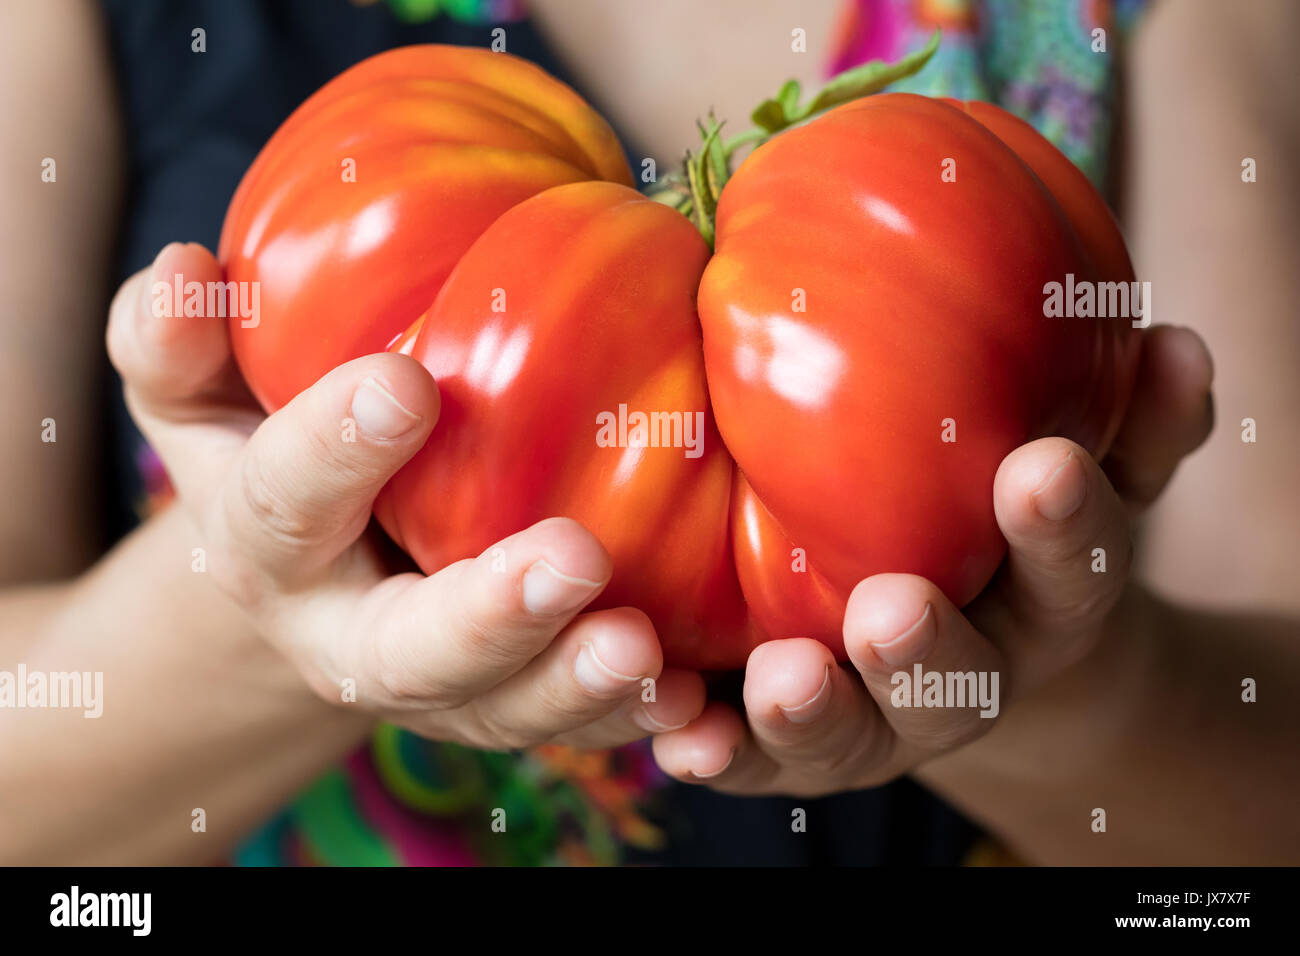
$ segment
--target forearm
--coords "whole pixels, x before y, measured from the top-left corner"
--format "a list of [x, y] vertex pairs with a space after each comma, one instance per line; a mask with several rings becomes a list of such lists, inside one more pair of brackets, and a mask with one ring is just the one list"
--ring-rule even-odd
[[[0, 600], [0, 671], [43, 675], [57, 672], [102, 673], [101, 716], [87, 718], [85, 708], [1, 708], [0, 775], [0, 860], [16, 863], [72, 863], [205, 862], [220, 858], [239, 838], [365, 737], [368, 720], [315, 698], [290, 666], [255, 635], [238, 610], [190, 565], [196, 536], [180, 509], [171, 509], [136, 532], [83, 578], [70, 585], [39, 591], [8, 592]], [[203, 809], [207, 832], [193, 831], [194, 810]]]
[[[1211, 615], [1163, 604], [1135, 589], [1120, 610], [1126, 626], [1115, 628], [1095, 654], [1018, 706], [1012, 705], [988, 736], [923, 768], [916, 776], [1008, 842], [1026, 861], [1053, 864], [1295, 864], [1300, 832], [1294, 813], [1294, 795], [1300, 787], [1300, 715], [1296, 714], [1300, 696], [1300, 625], [1293, 621]], [[1249, 676], [1259, 683], [1259, 702], [1244, 703], [1242, 681]], [[1094, 831], [1096, 809], [1105, 810], [1105, 832]]]
[[105, 545], [96, 483], [86, 477], [102, 473], [102, 333], [124, 163], [109, 49], [99, 5], [88, 0], [0, 4], [0, 183], [0, 380], [4, 381], [5, 401], [0, 413], [0, 443], [8, 452], [0, 461], [4, 506], [0, 508], [0, 584], [61, 580], [86, 570]]
[[1300, 473], [1300, 376], [1300, 325], [1295, 321], [1295, 277], [1300, 270], [1300, 179], [1296, 176], [1300, 123], [1290, 97], [1278, 92], [1293, 88], [1299, 75], [1291, 41], [1300, 27], [1300, 6], [1282, 0], [1235, 4], [1229, 16], [1221, 3], [1182, 0], [1158, 4], [1142, 27], [1127, 63], [1132, 79], [1127, 128], [1125, 221], [1138, 277], [1151, 283], [1157, 305], [1156, 321], [1187, 325], [1204, 337], [1215, 362], [1214, 398], [1219, 424], [1203, 449], [1188, 460], [1146, 518], [1139, 571], [1152, 588], [1176, 601], [1205, 602], [1227, 608], [1300, 612], [1295, 543], [1300, 533], [1300, 511], [1295, 506], [1295, 476]]

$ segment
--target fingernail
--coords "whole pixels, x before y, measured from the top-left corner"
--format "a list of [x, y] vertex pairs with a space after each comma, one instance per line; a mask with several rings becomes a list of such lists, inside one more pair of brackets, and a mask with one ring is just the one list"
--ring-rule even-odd
[[1045, 518], [1051, 521], [1061, 521], [1074, 514], [1082, 505], [1086, 492], [1086, 480], [1076, 455], [1071, 451], [1066, 458], [1031, 496], [1037, 511]]
[[575, 661], [574, 668], [574, 676], [578, 683], [590, 693], [603, 697], [616, 695], [627, 692], [632, 684], [638, 683], [641, 677], [625, 675], [607, 666], [599, 657], [592, 642], [588, 641], [583, 644]]
[[554, 615], [573, 610], [579, 607], [600, 587], [602, 583], [564, 574], [553, 567], [544, 559], [540, 559], [529, 568], [522, 579], [523, 603], [530, 612], [537, 615]]
[[886, 665], [896, 667], [921, 661], [929, 652], [937, 637], [937, 630], [933, 623], [932, 605], [928, 601], [922, 614], [917, 621], [897, 636], [886, 641], [872, 644], [874, 651]]
[[653, 734], [665, 733], [681, 729], [686, 726], [688, 722], [671, 725], [665, 724], [655, 718], [643, 705], [632, 713], [632, 720], [641, 729]]
[[804, 724], [810, 722], [823, 714], [828, 706], [831, 694], [830, 666], [827, 666], [823, 682], [816, 693], [804, 703], [790, 707], [778, 704], [778, 708], [789, 721], [796, 724]]
[[354, 393], [351, 405], [351, 416], [361, 431], [371, 437], [386, 440], [395, 439], [407, 433], [419, 423], [421, 417], [407, 409], [375, 377], [368, 377], [361, 382]]
[[713, 771], [707, 772], [692, 771], [692, 776], [699, 779], [708, 779], [716, 777], [724, 772], [730, 766], [734, 759], [736, 753], [735, 748], [732, 748], [725, 762], [719, 767]]

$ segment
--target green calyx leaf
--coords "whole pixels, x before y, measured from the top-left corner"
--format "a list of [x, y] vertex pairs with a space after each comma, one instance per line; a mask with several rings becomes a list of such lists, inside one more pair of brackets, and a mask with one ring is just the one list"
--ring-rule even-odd
[[847, 70], [833, 78], [806, 104], [800, 106], [801, 86], [794, 78], [784, 82], [776, 96], [765, 100], [750, 114], [754, 127], [726, 140], [720, 136], [723, 124], [710, 115], [707, 123], [697, 123], [703, 141], [698, 154], [687, 154], [682, 173], [673, 176], [651, 197], [691, 217], [711, 247], [714, 239], [714, 214], [723, 188], [732, 174], [732, 155], [745, 146], [758, 145], [775, 135], [828, 109], [880, 91], [892, 83], [916, 73], [926, 65], [938, 49], [942, 33], [936, 29], [923, 48], [893, 63], [874, 61]]
[[797, 80], [791, 79], [784, 84], [776, 97], [763, 101], [751, 114], [751, 120], [755, 125], [768, 132], [775, 132], [785, 128], [796, 120], [799, 109], [798, 102], [801, 92], [801, 86]]
[[875, 60], [838, 74], [804, 107], [798, 118], [803, 118], [863, 96], [875, 93], [892, 83], [918, 72], [933, 56], [938, 48], [941, 34], [937, 29], [931, 36], [925, 47], [891, 64]]
[[751, 121], [758, 127], [769, 133], [775, 132], [785, 127], [789, 121], [782, 104], [774, 99], [769, 99], [762, 102], [751, 114]]
[[710, 114], [708, 126], [697, 124], [704, 141], [697, 155], [688, 154], [685, 163], [688, 189], [690, 194], [692, 214], [698, 229], [712, 248], [714, 236], [713, 220], [718, 198], [730, 172], [727, 154], [723, 150], [720, 135], [722, 125]]
[[767, 134], [774, 134], [826, 110], [858, 98], [878, 92], [890, 84], [918, 72], [933, 56], [939, 45], [941, 34], [937, 29], [931, 36], [925, 47], [893, 63], [876, 60], [842, 72], [831, 80], [806, 104], [800, 105], [801, 86], [794, 78], [786, 82], [775, 97], [764, 100], [752, 113], [750, 118], [754, 125]]

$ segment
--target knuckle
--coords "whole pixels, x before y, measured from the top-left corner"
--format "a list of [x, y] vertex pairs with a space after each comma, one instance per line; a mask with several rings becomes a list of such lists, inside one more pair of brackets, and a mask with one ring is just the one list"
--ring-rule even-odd
[[1105, 617], [1118, 599], [1119, 593], [1117, 589], [1109, 587], [1095, 587], [1079, 594], [1077, 598], [1059, 609], [1059, 613], [1062, 623], [1075, 626], [1093, 623]]
[[398, 720], [398, 724], [428, 740], [440, 743], [449, 743], [470, 749], [484, 751], [491, 751], [495, 749], [474, 726], [465, 726], [463, 721], [456, 719], [448, 719], [448, 715], [442, 714], [432, 715], [422, 714]]
[[109, 315], [105, 335], [105, 344], [110, 361], [124, 379], [129, 379], [135, 371], [132, 360], [131, 331], [130, 325], [134, 316], [128, 303], [131, 301], [132, 290], [137, 288], [134, 280], [129, 279], [119, 287], [109, 307]]
[[848, 748], [840, 752], [824, 754], [801, 761], [801, 766], [809, 773], [823, 780], [830, 779], [836, 779], [849, 769], [857, 769], [863, 764], [854, 748]]
[[510, 664], [518, 655], [514, 652], [519, 642], [513, 639], [503, 624], [463, 606], [454, 616], [453, 625], [456, 644], [461, 654], [477, 665], [494, 669]]
[[599, 698], [577, 686], [575, 681], [574, 686], [547, 686], [539, 691], [540, 707], [557, 726], [566, 727], [588, 723], [600, 717], [621, 698]]
[[972, 741], [981, 736], [990, 729], [996, 718], [989, 719], [981, 718], [976, 711], [968, 710], [958, 710], [946, 719], [937, 720], [930, 725], [919, 729], [912, 737], [912, 743], [919, 749], [933, 753], [946, 753]]
[[338, 422], [310, 422], [303, 431], [303, 439], [305, 443], [305, 458], [314, 464], [319, 474], [327, 476], [332, 487], [336, 489], [370, 485], [383, 475], [381, 465], [385, 459], [363, 444], [343, 441], [343, 431], [338, 428]]
[[521, 750], [541, 745], [549, 741], [552, 735], [535, 728], [523, 727], [503, 721], [490, 708], [474, 707], [487, 745], [490, 749]]
[[389, 702], [400, 709], [408, 709], [417, 706], [437, 709], [437, 695], [428, 692], [420, 683], [413, 679], [411, 674], [406, 668], [386, 666], [376, 669], [373, 673], [373, 679], [382, 693]]
[[[1130, 575], [1135, 557], [1133, 538], [1125, 531], [1121, 538], [1112, 545], [1104, 546], [1093, 539], [1075, 544], [1040, 562], [1040, 568], [1061, 585], [1052, 595], [1038, 595], [1032, 603], [1037, 614], [1050, 614], [1060, 631], [1068, 631], [1096, 623], [1107, 616], [1118, 600]], [[1104, 571], [1095, 567], [1098, 549], [1104, 551], [1105, 566]]]
[[341, 479], [345, 480], [356, 474], [358, 463], [350, 456], [346, 454], [345, 446], [341, 439], [336, 440], [329, 435], [323, 423], [312, 422], [307, 425], [302, 434], [305, 445], [305, 458], [310, 461], [319, 465], [322, 472], [337, 480]]
[[318, 530], [306, 514], [280, 486], [280, 482], [270, 471], [261, 457], [251, 455], [239, 472], [240, 476], [238, 484], [239, 498], [242, 507], [258, 532], [271, 539], [272, 543], [291, 544], [310, 543], [318, 534]]
[[392, 639], [383, 632], [368, 643], [367, 669], [375, 685], [391, 706], [401, 709], [445, 710], [457, 705], [445, 686], [424, 679], [420, 671], [396, 648]]
[[875, 727], [855, 737], [849, 745], [810, 754], [799, 762], [806, 769], [824, 780], [837, 780], [862, 774], [886, 765], [891, 761], [897, 739], [896, 734], [884, 727]]
[[307, 687], [322, 701], [333, 708], [341, 710], [368, 709], [365, 704], [357, 702], [359, 698], [354, 696], [350, 698], [345, 693], [346, 681], [334, 671], [324, 666], [310, 655], [302, 653], [301, 650], [281, 645], [280, 649], [289, 660]]
[[229, 524], [222, 520], [207, 520], [200, 523], [211, 530], [206, 536], [206, 569], [217, 587], [248, 613], [256, 613], [261, 607], [268, 592], [266, 575], [248, 560], [242, 548], [232, 541]]
[[111, 364], [125, 382], [131, 383], [139, 377], [131, 359], [130, 349], [127, 342], [127, 331], [122, 320], [115, 316], [110, 319], [105, 335], [105, 346]]
[[[1118, 601], [1131, 570], [1134, 558], [1132, 539], [1126, 535], [1118, 547], [1110, 550], [1108, 567], [1104, 573], [1089, 573], [1094, 580], [1088, 581], [1089, 587], [1071, 590], [1071, 598], [1052, 609], [1063, 630], [1096, 624], [1108, 615]], [[1081, 560], [1091, 562], [1091, 551], [1082, 556]]]
[[209, 569], [219, 588], [239, 606], [247, 612], [256, 614], [263, 605], [267, 592], [264, 582], [264, 576], [236, 557], [216, 555], [210, 563]]

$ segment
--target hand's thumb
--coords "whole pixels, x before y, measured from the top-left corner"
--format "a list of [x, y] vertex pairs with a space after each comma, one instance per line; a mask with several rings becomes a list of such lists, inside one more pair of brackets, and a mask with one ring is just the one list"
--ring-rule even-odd
[[407, 356], [386, 353], [364, 357], [337, 368], [262, 423], [243, 450], [219, 501], [214, 530], [223, 534], [224, 544], [278, 582], [299, 578], [336, 557], [361, 534], [367, 524], [374, 499], [387, 480], [425, 443], [441, 409], [437, 387], [427, 370]]

